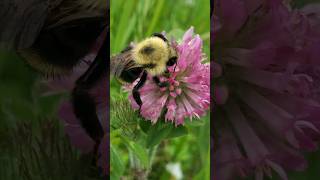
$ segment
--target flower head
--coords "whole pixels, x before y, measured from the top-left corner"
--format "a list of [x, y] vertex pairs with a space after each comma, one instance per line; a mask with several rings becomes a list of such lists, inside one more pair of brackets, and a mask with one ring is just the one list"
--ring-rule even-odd
[[[320, 121], [318, 120], [320, 107], [319, 90], [319, 59], [314, 57], [319, 57], [319, 29], [314, 20], [314, 9], [309, 9], [310, 14], [297, 9], [293, 10], [285, 3], [280, 0], [263, 1], [237, 0], [222, 1], [216, 1], [216, 10], [213, 16], [213, 26], [217, 25], [213, 30], [214, 39], [212, 43], [215, 47], [214, 58], [214, 97], [216, 108], [214, 128], [215, 155], [217, 159], [217, 175], [219, 179], [232, 179], [236, 176], [256, 175], [256, 179], [261, 179], [264, 175], [271, 176], [271, 170], [275, 170], [282, 179], [287, 179], [284, 169], [295, 170], [304, 170], [307, 164], [301, 152], [308, 151], [313, 151], [317, 149], [317, 141], [320, 137]], [[308, 11], [307, 7], [304, 11]]]
[[[206, 110], [209, 108], [210, 94], [210, 90], [209, 64], [203, 64], [202, 41], [199, 35], [193, 36], [193, 28], [190, 28], [184, 35], [181, 43], [172, 42], [171, 44], [176, 48], [178, 55], [177, 66], [168, 68], [169, 73], [168, 77], [163, 76], [159, 77], [162, 82], [166, 82], [169, 86], [161, 88], [152, 81], [152, 77], [150, 75], [145, 85], [140, 90], [141, 98], [142, 102], [141, 113], [143, 117], [156, 123], [161, 116], [163, 112], [165, 112], [164, 116], [166, 121], [173, 122], [177, 125], [183, 124], [186, 117], [199, 117], [205, 114]], [[138, 109], [139, 107], [130, 94], [129, 98], [132, 104], [133, 108]], [[132, 85], [126, 89], [132, 90]]]

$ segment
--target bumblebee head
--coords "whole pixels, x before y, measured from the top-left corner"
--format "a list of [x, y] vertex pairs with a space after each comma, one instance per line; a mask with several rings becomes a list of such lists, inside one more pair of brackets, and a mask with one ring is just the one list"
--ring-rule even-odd
[[159, 75], [165, 72], [167, 68], [168, 65], [173, 65], [173, 59], [176, 59], [176, 54], [175, 50], [171, 47], [166, 38], [161, 34], [156, 33], [152, 37], [148, 38], [137, 44], [133, 50], [132, 51], [132, 55], [135, 62], [137, 64], [144, 68], [149, 73], [154, 76]]

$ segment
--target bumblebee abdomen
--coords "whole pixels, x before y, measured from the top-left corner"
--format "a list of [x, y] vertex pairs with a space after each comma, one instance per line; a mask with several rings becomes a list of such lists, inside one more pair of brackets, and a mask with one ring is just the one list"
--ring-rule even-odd
[[138, 68], [133, 68], [122, 72], [120, 76], [119, 80], [123, 82], [132, 83], [137, 79], [138, 79], [143, 70], [142, 68], [136, 67]]

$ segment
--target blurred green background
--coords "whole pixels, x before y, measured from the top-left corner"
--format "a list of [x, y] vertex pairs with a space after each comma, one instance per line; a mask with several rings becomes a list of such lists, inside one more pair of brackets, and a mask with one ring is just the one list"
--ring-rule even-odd
[[[196, 119], [191, 123], [186, 118], [186, 128], [189, 134], [180, 137], [163, 140], [157, 147], [147, 148], [142, 138], [148, 139], [157, 133], [151, 133], [145, 134], [139, 127], [139, 123], [143, 122], [134, 112], [126, 109], [130, 109], [127, 98], [127, 94], [123, 92], [120, 85], [116, 81], [112, 80], [111, 85], [111, 157], [111, 179], [117, 179], [121, 177], [130, 179], [141, 178], [147, 173], [149, 179], [179, 179], [179, 175], [173, 175], [181, 171], [184, 179], [191, 179], [208, 180], [210, 173], [210, 142], [209, 137], [210, 133], [209, 118], [209, 114], [200, 120]], [[111, 0], [110, 3], [111, 12], [110, 17], [110, 32], [111, 38], [110, 43], [111, 53], [115, 54], [121, 51], [131, 42], [138, 42], [150, 36], [152, 33], [165, 31], [169, 39], [173, 36], [177, 40], [181, 39], [184, 33], [193, 25], [195, 33], [200, 35], [203, 40], [204, 52], [210, 58], [209, 50], [210, 36], [210, 0], [177, 0], [173, 1], [169, 0]], [[181, 133], [186, 129], [172, 127], [174, 132]], [[160, 125], [156, 125], [152, 128], [157, 129]], [[175, 172], [169, 172], [175, 169], [176, 168]]]
[[111, 53], [114, 54], [125, 48], [129, 43], [133, 41], [137, 42], [151, 35], [152, 33], [166, 31], [166, 32], [180, 35], [192, 26], [195, 26], [195, 32], [200, 35], [204, 42], [204, 52], [209, 56], [210, 23], [210, 4], [209, 0], [177, 0], [173, 1], [167, 0], [132, 0], [128, 1], [124, 0], [110, 0], [110, 5], [111, 9], [110, 16], [110, 23]]
[[98, 170], [91, 167], [91, 162], [92, 158], [88, 155], [81, 155], [79, 151], [73, 148], [65, 135], [62, 125], [59, 120], [57, 114], [58, 105], [62, 99], [70, 98], [68, 93], [43, 96], [43, 88], [38, 83], [44, 79], [39, 74], [35, 72], [19, 57], [13, 53], [1, 51], [0, 54], [0, 152], [0, 180], [40, 180], [44, 179], [51, 180], [68, 180], [72, 179], [87, 180], [98, 180], [103, 178], [98, 176]]

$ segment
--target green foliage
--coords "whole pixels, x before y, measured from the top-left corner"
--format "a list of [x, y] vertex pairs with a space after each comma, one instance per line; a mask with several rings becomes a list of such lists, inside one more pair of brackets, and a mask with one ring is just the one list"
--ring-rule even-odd
[[1, 81], [0, 95], [0, 179], [9, 180], [25, 179], [26, 180], [39, 180], [43, 179], [54, 180], [58, 179], [63, 180], [77, 179], [82, 180], [86, 179], [95, 180], [102, 179], [99, 175], [98, 169], [92, 167], [91, 162], [93, 157], [90, 155], [82, 155], [70, 145], [57, 116], [57, 108], [64, 94], [47, 96], [42, 96], [41, 88], [37, 85], [41, 77], [30, 68], [18, 57], [12, 53], [4, 52], [0, 52], [0, 83]]
[[[111, 104], [111, 144], [112, 148], [111, 157], [111, 179], [118, 179], [121, 177], [128, 179], [177, 179], [168, 169], [170, 164], [178, 164], [185, 179], [209, 179], [210, 173], [210, 139], [209, 141], [210, 129], [209, 114], [199, 120], [194, 120], [191, 122], [186, 118], [186, 125], [177, 127], [173, 124], [169, 123], [165, 123], [163, 119], [159, 121], [154, 125], [149, 121], [143, 119], [131, 108], [127, 98], [127, 94], [121, 89], [121, 85], [116, 81], [112, 79], [111, 84], [111, 95], [112, 99]], [[110, 21], [111, 41], [111, 53], [115, 54], [123, 49], [131, 42], [137, 42], [149, 36], [155, 32], [167, 32], [169, 38], [180, 39], [186, 30], [193, 26], [196, 32], [204, 41], [204, 51], [207, 57], [210, 57], [209, 51], [210, 35], [210, 4], [209, 0], [179, 0], [175, 1], [161, 0], [156, 1], [144, 0], [137, 1], [117, 0], [110, 0], [111, 13]]]
[[186, 135], [188, 132], [187, 128], [182, 126], [176, 127], [175, 128], [173, 124], [164, 123], [163, 121], [160, 121], [154, 125], [151, 126], [147, 132], [146, 147], [148, 147], [149, 148], [159, 144], [162, 140], [169, 138], [173, 138], [181, 136]]
[[111, 143], [110, 150], [110, 162], [112, 166], [111, 165], [111, 170], [112, 174], [111, 175], [111, 179], [120, 179], [120, 178], [123, 173], [125, 168], [123, 162], [120, 157], [119, 153], [118, 152], [113, 146]]
[[293, 0], [291, 4], [292, 4], [293, 7], [300, 8], [305, 6], [306, 5], [314, 3], [320, 3], [320, 1], [318, 0]]
[[122, 50], [132, 41], [139, 41], [155, 32], [163, 32], [161, 31], [171, 32], [178, 31], [183, 32], [194, 25], [196, 33], [198, 33], [204, 41], [205, 46], [204, 50], [209, 58], [210, 24], [210, 4], [209, 0], [179, 0], [175, 1], [161, 0], [141, 0], [137, 1], [115, 0], [111, 0], [110, 3], [111, 10], [110, 15], [110, 29], [111, 51], [112, 54], [116, 53]]

